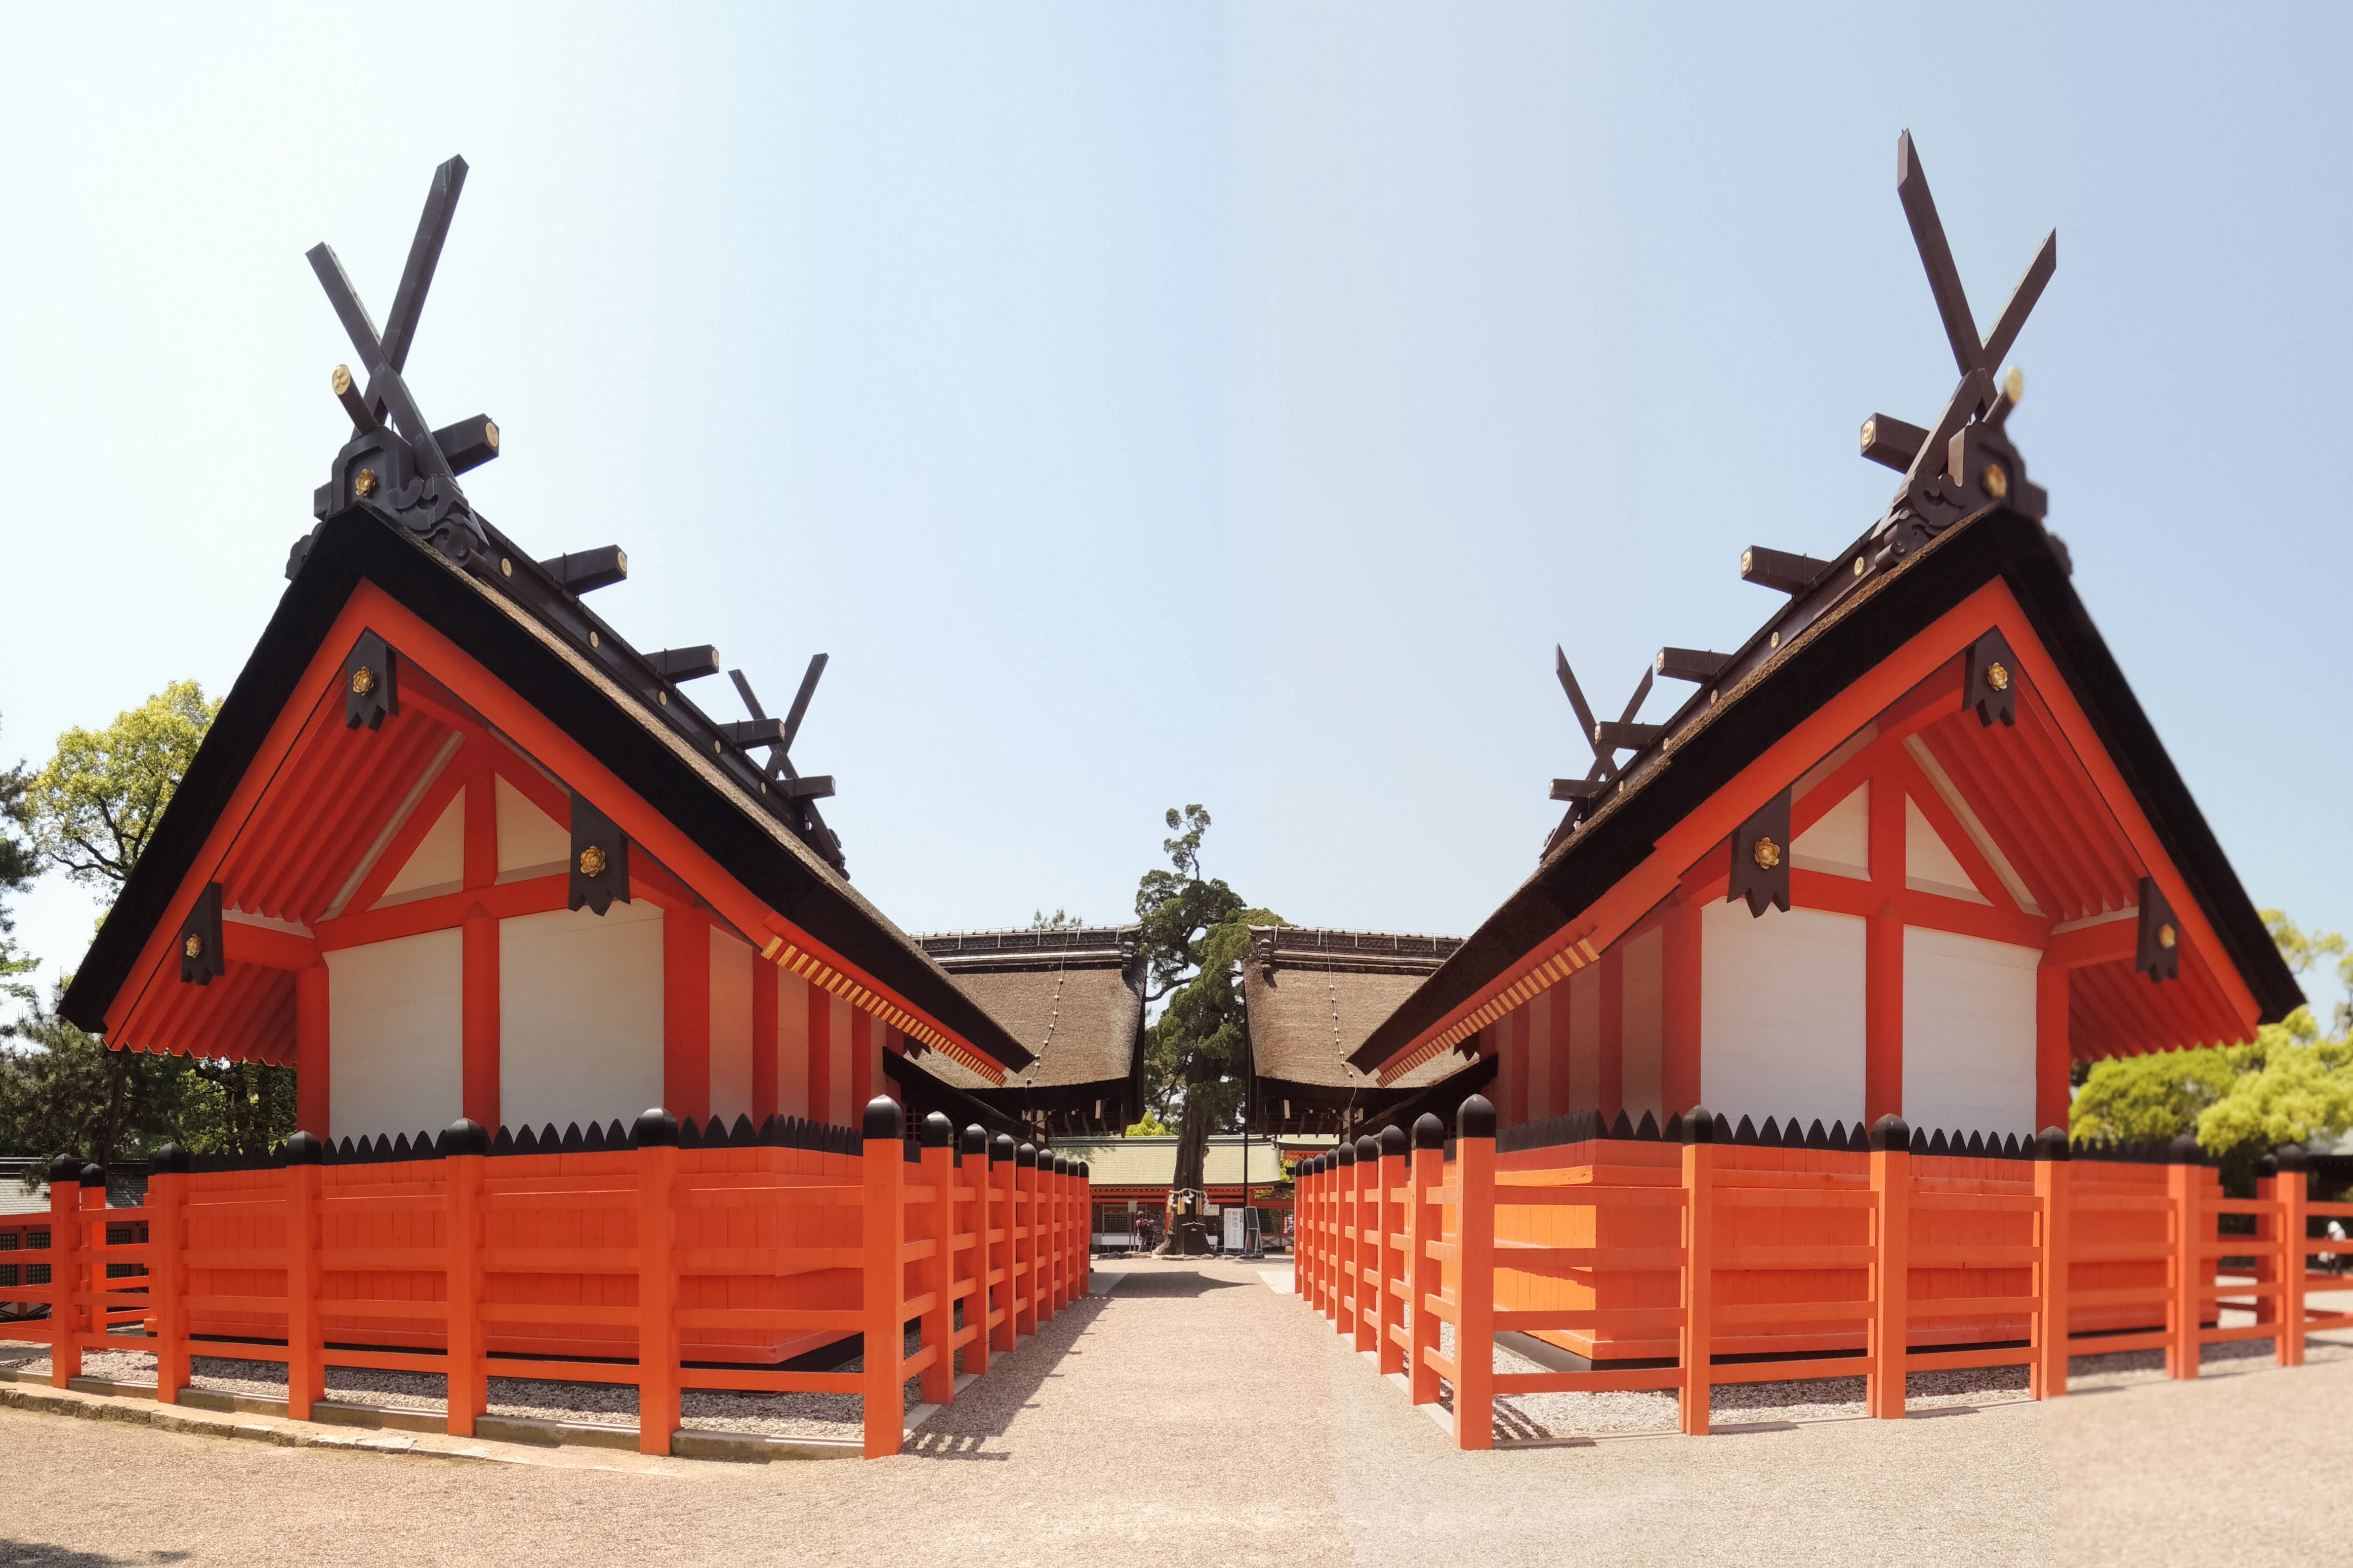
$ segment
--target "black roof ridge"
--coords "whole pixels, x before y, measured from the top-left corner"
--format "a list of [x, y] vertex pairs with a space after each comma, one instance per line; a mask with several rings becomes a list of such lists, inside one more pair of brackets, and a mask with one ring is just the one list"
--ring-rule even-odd
[[2263, 1022], [2276, 1021], [2305, 1000], [2214, 835], [2073, 585], [2067, 558], [2042, 523], [2000, 505], [1963, 519], [1910, 555], [1848, 582], [1833, 571], [1792, 599], [1726, 666], [1725, 679], [1695, 693], [1660, 739], [1630, 761], [1598, 808], [1545, 856], [1535, 871], [1349, 1057], [1350, 1065], [1372, 1072], [1555, 935], [1648, 857], [1654, 840], [1787, 731], [1788, 710], [1814, 710], [1818, 693], [1840, 691], [1988, 580], [2005, 580], [2127, 786], [2146, 809], [2160, 842], [2257, 1000]]

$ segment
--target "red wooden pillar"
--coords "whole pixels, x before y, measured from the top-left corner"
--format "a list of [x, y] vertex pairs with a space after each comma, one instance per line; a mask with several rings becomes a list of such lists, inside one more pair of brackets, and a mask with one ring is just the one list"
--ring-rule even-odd
[[710, 1115], [710, 926], [708, 917], [699, 910], [673, 906], [663, 909], [663, 1105], [674, 1115], [694, 1117], [700, 1124]]
[[[1378, 1352], [1379, 1341], [1381, 1260], [1386, 1246], [1381, 1220], [1379, 1143], [1368, 1134], [1356, 1140], [1354, 1194], [1356, 1235], [1355, 1267], [1350, 1283], [1354, 1308], [1354, 1349], [1360, 1352]], [[1525, 1041], [1524, 1030], [1520, 1045], [1525, 1062]]]
[[946, 1116], [933, 1111], [922, 1125], [922, 1171], [933, 1195], [924, 1222], [934, 1248], [918, 1274], [922, 1290], [928, 1292], [930, 1303], [922, 1315], [922, 1340], [934, 1353], [921, 1375], [921, 1398], [926, 1403], [943, 1405], [953, 1402], [955, 1376], [954, 1321], [954, 1131]]
[[1684, 1198], [1683, 1306], [1683, 1319], [1678, 1347], [1683, 1378], [1678, 1390], [1678, 1427], [1684, 1435], [1704, 1436], [1710, 1430], [1713, 1339], [1713, 1250], [1714, 1121], [1704, 1106], [1694, 1106], [1685, 1119], [1682, 1180]]
[[752, 1119], [756, 1126], [765, 1126], [768, 1118], [779, 1113], [779, 969], [768, 962], [755, 959], [752, 966]]
[[[1703, 919], [1701, 903], [1692, 894], [1678, 892], [1663, 920], [1662, 1105], [1668, 1109], [1694, 1105], [1702, 1096], [1702, 1008]], [[1567, 1008], [1566, 986], [1556, 997], [1556, 1012]]]
[[862, 1263], [863, 1370], [861, 1373], [865, 1458], [878, 1458], [898, 1453], [905, 1436], [901, 1370], [902, 1344], [902, 1287], [903, 1160], [900, 1108], [886, 1097], [877, 1097], [865, 1108], [860, 1166], [863, 1190]]
[[2307, 1210], [2309, 1176], [2306, 1156], [2301, 1148], [2282, 1149], [2276, 1157], [2279, 1173], [2274, 1185], [2283, 1207], [2279, 1221], [2283, 1243], [2282, 1272], [2283, 1289], [2278, 1303], [2283, 1321], [2283, 1333], [2275, 1342], [2277, 1364], [2286, 1367], [2306, 1363], [2306, 1297], [2309, 1262]]
[[1331, 1249], [1325, 1300], [1325, 1315], [1337, 1332], [1347, 1333], [1353, 1298], [1350, 1283], [1355, 1254], [1352, 1227], [1354, 1222], [1355, 1154], [1352, 1143], [1343, 1140], [1334, 1154], [1335, 1167], [1330, 1180]]
[[1909, 1321], [1909, 1201], [1912, 1179], [1909, 1169], [1910, 1131], [1900, 1117], [1891, 1114], [1874, 1121], [1869, 1132], [1871, 1185], [1875, 1200], [1877, 1242], [1873, 1261], [1873, 1298], [1866, 1378], [1867, 1413], [1877, 1419], [1905, 1418]]
[[85, 1287], [82, 1278], [84, 1251], [82, 1163], [70, 1156], [59, 1156], [50, 1165], [50, 1301], [49, 1334], [52, 1350], [51, 1386], [62, 1389], [81, 1373], [82, 1349], [79, 1339], [85, 1313], [79, 1298]]
[[993, 1205], [989, 1282], [994, 1291], [988, 1319], [993, 1351], [1010, 1353], [1016, 1343], [1016, 1299], [1018, 1289], [1017, 1229], [1016, 1153], [1010, 1135], [999, 1134], [991, 1142], [988, 1176], [993, 1191]]
[[2037, 1127], [2066, 1129], [2070, 1121], [2072, 1054], [2069, 1035], [2069, 971], [2045, 963], [2036, 973], [2036, 1052], [2034, 1076]]
[[1378, 1266], [1375, 1286], [1377, 1307], [1377, 1372], [1384, 1376], [1403, 1371], [1405, 1348], [1400, 1336], [1402, 1283], [1409, 1275], [1406, 1267], [1410, 1242], [1406, 1170], [1407, 1139], [1403, 1130], [1392, 1124], [1379, 1134], [1378, 1188]]
[[1871, 779], [1867, 852], [1873, 882], [1885, 903], [1866, 920], [1864, 1120], [1869, 1125], [1888, 1115], [1904, 1116], [1904, 940], [1902, 918], [1894, 901], [1905, 889], [1905, 793], [1902, 774], [1889, 768]]
[[1039, 1155], [1035, 1146], [1024, 1142], [1016, 1150], [1016, 1192], [1014, 1210], [1016, 1254], [1014, 1288], [1015, 1333], [1033, 1337], [1038, 1331], [1041, 1272], [1039, 1264], [1041, 1231], [1039, 1203]]
[[1599, 1109], [1606, 1123], [1613, 1120], [1623, 1107], [1623, 954], [1621, 947], [1614, 946], [1603, 952], [1599, 966]]
[[2031, 1369], [2033, 1397], [2052, 1398], [2066, 1394], [2070, 1370], [2072, 1260], [2072, 1173], [2067, 1138], [2057, 1127], [2046, 1127], [2035, 1143], [2036, 1197], [2042, 1202], [2040, 1265], [2038, 1270], [2039, 1309], [2035, 1362]]
[[831, 1078], [832, 997], [822, 986], [811, 982], [803, 987], [807, 1007], [807, 1073], [808, 1118], [821, 1124], [828, 1123], [833, 1112], [831, 1103], [832, 1082]]
[[964, 1130], [962, 1146], [962, 1166], [958, 1174], [960, 1196], [970, 1228], [968, 1294], [965, 1296], [965, 1357], [967, 1370], [975, 1375], [986, 1375], [989, 1368], [992, 1342], [989, 1306], [994, 1245], [991, 1223], [994, 1194], [988, 1136], [983, 1127], [974, 1123]]
[[300, 1131], [286, 1144], [284, 1237], [288, 1390], [286, 1415], [291, 1420], [309, 1420], [314, 1401], [324, 1397], [322, 1335], [321, 1331], [318, 1214], [324, 1155], [323, 1142]]
[[[681, 1405], [679, 1332], [676, 1310], [678, 1285], [674, 1190], [680, 1167], [677, 1117], [666, 1111], [642, 1113], [634, 1123], [638, 1194], [638, 1331], [640, 1453], [666, 1456], [679, 1425]], [[894, 1396], [892, 1415], [900, 1414]]]
[[330, 974], [322, 959], [295, 972], [296, 1003], [296, 1085], [298, 1129], [312, 1131], [323, 1140], [331, 1137]]
[[2200, 1375], [2200, 1337], [2204, 1244], [2212, 1239], [2213, 1218], [2202, 1204], [2195, 1140], [2186, 1135], [2175, 1141], [2167, 1172], [2168, 1194], [2172, 1201], [2173, 1228], [2169, 1274], [2170, 1303], [2167, 1367], [2168, 1376], [2184, 1381]]
[[1409, 1204], [1408, 1300], [1409, 1304], [1408, 1373], [1411, 1403], [1419, 1405], [1437, 1402], [1440, 1373], [1430, 1361], [1440, 1350], [1440, 1321], [1434, 1307], [1443, 1292], [1443, 1268], [1435, 1248], [1443, 1243], [1443, 1214], [1438, 1199], [1444, 1184], [1444, 1124], [1432, 1113], [1419, 1118], [1414, 1128]]
[[190, 1373], [185, 1260], [186, 1175], [190, 1162], [187, 1152], [175, 1144], [166, 1144], [154, 1154], [146, 1200], [152, 1245], [149, 1266], [154, 1320], [157, 1400], [164, 1404], [177, 1404], [180, 1390], [188, 1385]]
[[501, 1126], [501, 924], [478, 902], [462, 918], [461, 1100], [463, 1118], [488, 1129]]
[[444, 1166], [447, 1337], [447, 1431], [453, 1436], [472, 1436], [476, 1419], [487, 1410], [487, 1380], [480, 1305], [484, 1238], [480, 1233], [480, 1199], [489, 1138], [483, 1124], [466, 1117], [449, 1128]]
[[1455, 1434], [1458, 1449], [1484, 1450], [1493, 1447], [1494, 1272], [1494, 1110], [1482, 1096], [1473, 1095], [1464, 1101], [1459, 1115], [1455, 1175], [1460, 1195], [1459, 1271], [1455, 1394]]

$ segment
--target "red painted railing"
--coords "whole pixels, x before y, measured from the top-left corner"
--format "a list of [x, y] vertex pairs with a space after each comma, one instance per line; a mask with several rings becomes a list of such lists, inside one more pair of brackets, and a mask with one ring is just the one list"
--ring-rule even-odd
[[[48, 1318], [0, 1325], [0, 1339], [48, 1344], [56, 1387], [79, 1376], [86, 1350], [153, 1352], [159, 1401], [177, 1403], [194, 1354], [287, 1365], [289, 1416], [307, 1419], [332, 1365], [447, 1374], [448, 1432], [470, 1436], [492, 1375], [636, 1385], [642, 1452], [669, 1453], [684, 1389], [862, 1394], [866, 1455], [897, 1453], [903, 1438], [902, 1383], [918, 1376], [925, 1403], [953, 1401], [956, 1352], [974, 1375], [1086, 1291], [1089, 1194], [1083, 1168], [970, 1127], [957, 1143], [944, 1118], [928, 1119], [918, 1164], [908, 1161], [898, 1106], [885, 1098], [870, 1105], [860, 1153], [761, 1147], [681, 1149], [667, 1116], [640, 1117], [629, 1149], [489, 1158], [480, 1128], [459, 1123], [436, 1158], [329, 1165], [318, 1142], [298, 1133], [280, 1169], [191, 1173], [185, 1156], [158, 1158], [142, 1207], [109, 1207], [100, 1170], [54, 1169], [47, 1231], [11, 1257], [22, 1279], [0, 1284], [0, 1299], [48, 1305]], [[861, 1333], [865, 1363], [860, 1372], [778, 1371], [766, 1352], [780, 1343], [818, 1344]], [[903, 1350], [906, 1323], [920, 1323], [918, 1348]]]
[[[1883, 1121], [1865, 1151], [1724, 1143], [1717, 1122], [1694, 1111], [1688, 1142], [1599, 1138], [1497, 1155], [1493, 1110], [1477, 1096], [1466, 1103], [1451, 1159], [1438, 1119], [1425, 1116], [1411, 1142], [1397, 1128], [1304, 1164], [1297, 1180], [1296, 1290], [1357, 1349], [1376, 1351], [1381, 1373], [1407, 1373], [1414, 1404], [1438, 1402], [1440, 1378], [1452, 1386], [1458, 1447], [1489, 1447], [1494, 1398], [1515, 1394], [1652, 1389], [1677, 1393], [1681, 1431], [1704, 1435], [1712, 1384], [1861, 1374], [1872, 1415], [1902, 1417], [1907, 1373], [2021, 1364], [2035, 1398], [2064, 1394], [2070, 1356], [2162, 1348], [2170, 1376], [2197, 1377], [2201, 1346], [2236, 1340], [2272, 1340], [2280, 1365], [2302, 1364], [2306, 1329], [2353, 1318], [2308, 1307], [2306, 1293], [2346, 1281], [2310, 1272], [2309, 1255], [2347, 1245], [2306, 1235], [2315, 1217], [2353, 1217], [2353, 1205], [2310, 1203], [2301, 1159], [2288, 1152], [2267, 1165], [2256, 1199], [2229, 1200], [2189, 1147], [2168, 1163], [2071, 1159], [2063, 1136], [2047, 1132], [2023, 1158], [1916, 1153], [1900, 1120]], [[1493, 1336], [1523, 1332], [1586, 1358], [1588, 1370], [1498, 1373]], [[2222, 1257], [2253, 1259], [2252, 1283], [2218, 1280]], [[2252, 1218], [2253, 1234], [2221, 1234], [2223, 1215]], [[2224, 1306], [2252, 1311], [2253, 1323], [2221, 1324]], [[1440, 1323], [1454, 1326], [1453, 1355], [1442, 1354]]]

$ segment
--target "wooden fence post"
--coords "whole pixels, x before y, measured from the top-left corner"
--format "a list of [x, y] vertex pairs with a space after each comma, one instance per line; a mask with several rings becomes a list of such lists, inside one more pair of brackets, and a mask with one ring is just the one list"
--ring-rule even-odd
[[1459, 1278], [1459, 1320], [1456, 1350], [1455, 1432], [1458, 1449], [1487, 1450], [1493, 1444], [1494, 1271], [1494, 1141], [1496, 1120], [1493, 1105], [1476, 1093], [1463, 1102], [1458, 1114], [1456, 1180], [1460, 1189]]
[[2276, 1360], [2281, 1366], [2303, 1365], [2306, 1360], [2306, 1300], [2310, 1257], [2307, 1247], [2309, 1186], [2309, 1162], [2304, 1148], [2292, 1144], [2276, 1151], [2277, 1191], [2284, 1207], [2279, 1222], [2284, 1247], [2282, 1293], [2277, 1300], [2284, 1331], [2276, 1344]]
[[1091, 1292], [1095, 1211], [1092, 1187], [1091, 1164], [1086, 1162], [1077, 1162], [1074, 1167], [1073, 1184], [1074, 1213], [1078, 1220], [1075, 1237], [1074, 1266], [1077, 1295], [1083, 1297]]
[[901, 1108], [885, 1095], [871, 1100], [863, 1113], [861, 1160], [863, 1199], [861, 1246], [863, 1263], [862, 1320], [864, 1456], [871, 1458], [897, 1454], [904, 1439], [903, 1378], [899, 1374], [903, 1357], [902, 1305], [903, 1282], [903, 1153]]
[[1009, 1135], [999, 1133], [990, 1143], [988, 1176], [993, 1194], [994, 1209], [989, 1258], [989, 1276], [995, 1291], [989, 1314], [991, 1347], [995, 1352], [1009, 1352], [1016, 1347], [1015, 1302], [1018, 1284], [1015, 1266], [1016, 1253], [1015, 1142]]
[[476, 1419], [487, 1410], [487, 1382], [483, 1323], [480, 1315], [484, 1237], [480, 1236], [480, 1202], [490, 1134], [480, 1125], [463, 1116], [448, 1126], [444, 1136], [445, 1193], [445, 1306], [447, 1312], [446, 1407], [448, 1434], [462, 1436], [473, 1436]]
[[677, 1298], [676, 1217], [673, 1190], [680, 1165], [678, 1121], [661, 1108], [651, 1108], [637, 1117], [632, 1132], [638, 1194], [638, 1344], [640, 1453], [666, 1456], [680, 1422], [681, 1405]]
[[189, 1360], [184, 1256], [186, 1173], [191, 1163], [187, 1151], [168, 1142], [153, 1155], [146, 1204], [150, 1217], [150, 1293], [153, 1307], [158, 1402], [177, 1405], [179, 1391], [188, 1384]]
[[1710, 1431], [1713, 1339], [1713, 1190], [1715, 1148], [1714, 1115], [1703, 1105], [1694, 1107], [1683, 1120], [1683, 1182], [1684, 1201], [1683, 1295], [1683, 1321], [1678, 1347], [1683, 1378], [1678, 1393], [1678, 1427], [1686, 1436], [1704, 1436]]
[[926, 1404], [945, 1405], [953, 1402], [955, 1380], [954, 1317], [954, 1129], [947, 1116], [935, 1111], [926, 1115], [921, 1128], [921, 1168], [934, 1193], [926, 1219], [935, 1250], [919, 1269], [920, 1289], [928, 1290], [932, 1302], [922, 1316], [922, 1340], [935, 1350], [932, 1362], [920, 1375], [920, 1396]]
[[1377, 1371], [1384, 1376], [1397, 1373], [1404, 1367], [1404, 1348], [1395, 1332], [1403, 1316], [1398, 1287], [1406, 1276], [1400, 1246], [1408, 1246], [1409, 1212], [1399, 1194], [1405, 1184], [1408, 1141], [1404, 1131], [1393, 1123], [1383, 1129], [1378, 1137], [1378, 1261], [1375, 1288], [1378, 1309], [1377, 1316]]
[[1354, 1271], [1356, 1247], [1354, 1238], [1356, 1181], [1356, 1152], [1353, 1143], [1343, 1140], [1334, 1152], [1335, 1165], [1332, 1180], [1332, 1262], [1326, 1300], [1326, 1315], [1337, 1333], [1346, 1334], [1351, 1327], [1350, 1317], [1355, 1302], [1351, 1281]]
[[1065, 1157], [1041, 1149], [1037, 1171], [1038, 1196], [1036, 1207], [1040, 1233], [1039, 1263], [1038, 1318], [1040, 1324], [1050, 1322], [1060, 1308], [1061, 1275], [1061, 1247], [1060, 1177]]
[[1032, 1337], [1038, 1332], [1039, 1291], [1041, 1281], [1041, 1226], [1039, 1215], [1039, 1152], [1033, 1145], [1025, 1142], [1018, 1146], [1016, 1157], [1016, 1240], [1017, 1246], [1015, 1309], [1017, 1333]]
[[1303, 1158], [1294, 1169], [1294, 1293], [1312, 1311], [1316, 1307], [1315, 1282], [1320, 1249], [1316, 1224], [1319, 1156]]
[[1380, 1222], [1380, 1152], [1378, 1141], [1368, 1133], [1356, 1139], [1354, 1193], [1355, 1226], [1355, 1264], [1350, 1283], [1354, 1322], [1353, 1348], [1359, 1352], [1378, 1351], [1380, 1258], [1387, 1247]]
[[1868, 1415], [1882, 1419], [1903, 1419], [1905, 1414], [1909, 1329], [1909, 1199], [1912, 1179], [1909, 1169], [1910, 1129], [1901, 1117], [1889, 1113], [1873, 1124], [1868, 1134], [1871, 1187], [1876, 1198], [1877, 1236], [1871, 1273], [1873, 1303], [1866, 1390]]
[[2182, 1380], [2197, 1378], [2201, 1358], [2200, 1342], [2203, 1247], [2211, 1223], [2200, 1200], [2200, 1153], [2195, 1136], [2185, 1134], [2174, 1140], [2168, 1152], [2168, 1188], [2172, 1203], [2174, 1241], [2171, 1249], [2171, 1310], [2166, 1359], [2168, 1376]]
[[82, 1351], [79, 1341], [82, 1314], [78, 1297], [82, 1289], [80, 1259], [82, 1251], [81, 1177], [84, 1163], [76, 1156], [60, 1155], [49, 1166], [50, 1234], [50, 1281], [53, 1293], [49, 1322], [53, 1387], [63, 1389], [81, 1372]]
[[318, 1212], [325, 1150], [321, 1139], [299, 1130], [285, 1144], [286, 1218], [285, 1223], [288, 1395], [286, 1415], [292, 1420], [310, 1420], [312, 1403], [324, 1397], [323, 1337], [321, 1330]]
[[963, 1130], [961, 1179], [967, 1184], [971, 1240], [969, 1254], [971, 1291], [963, 1298], [965, 1328], [970, 1331], [965, 1357], [969, 1372], [977, 1376], [988, 1372], [992, 1347], [989, 1317], [990, 1280], [993, 1256], [990, 1214], [994, 1194], [988, 1133], [976, 1122]]
[[1049, 1300], [1051, 1313], [1058, 1314], [1069, 1305], [1071, 1271], [1069, 1256], [1070, 1237], [1070, 1160], [1066, 1154], [1053, 1155], [1050, 1189], [1051, 1194], [1053, 1289]]
[[2031, 1380], [2033, 1398], [2054, 1398], [2067, 1394], [2070, 1367], [2071, 1300], [2071, 1151], [2066, 1131], [2054, 1126], [2039, 1133], [2034, 1145], [2036, 1194], [2042, 1203], [2040, 1245], [2038, 1330]]
[[1444, 1183], [1443, 1154], [1445, 1125], [1434, 1113], [1425, 1113], [1417, 1120], [1413, 1131], [1409, 1209], [1408, 1302], [1409, 1307], [1407, 1373], [1411, 1402], [1417, 1405], [1436, 1403], [1440, 1375], [1429, 1359], [1440, 1349], [1440, 1321], [1430, 1303], [1443, 1292], [1443, 1266], [1431, 1247], [1442, 1243], [1443, 1215], [1435, 1196]]

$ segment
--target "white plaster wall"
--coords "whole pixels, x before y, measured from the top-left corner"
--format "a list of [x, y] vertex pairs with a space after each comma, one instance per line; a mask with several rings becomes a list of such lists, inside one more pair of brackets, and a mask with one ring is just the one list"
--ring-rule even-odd
[[1865, 1054], [1865, 922], [1862, 918], [1810, 910], [1771, 910], [1753, 920], [1745, 903], [1712, 902], [1704, 910], [1702, 936], [1702, 1101], [1736, 1122], [1746, 1113], [1760, 1127], [1767, 1116], [1853, 1123], [1862, 1116]]
[[2037, 949], [1909, 926], [1905, 931], [1904, 1117], [1914, 1125], [1925, 1129], [2027, 1134], [2033, 1130]]
[[448, 929], [328, 952], [330, 1122], [333, 1137], [438, 1133], [462, 1113], [462, 939], [459, 930]]
[[498, 868], [501, 880], [520, 879], [531, 876], [560, 873], [565, 869], [570, 851], [570, 827], [551, 818], [504, 777], [496, 777], [494, 783], [498, 847]]
[[1866, 880], [1870, 879], [1869, 851], [1869, 822], [1871, 786], [1866, 781], [1833, 805], [1794, 840], [1791, 847], [1793, 867]]
[[779, 969], [777, 1017], [778, 1107], [779, 1115], [811, 1117], [808, 1100], [808, 983], [802, 977]]
[[461, 889], [463, 883], [463, 833], [465, 790], [459, 790], [387, 886], [375, 907], [386, 907]]
[[1976, 886], [1969, 874], [1914, 800], [1905, 797], [1905, 868], [1907, 888], [1981, 904], [1991, 902]]
[[752, 1107], [752, 1008], [753, 950], [745, 943], [713, 925], [710, 932], [710, 1037], [709, 1042], [711, 1111], [732, 1126], [737, 1116], [749, 1114]]
[[1662, 1102], [1663, 1009], [1663, 927], [1655, 927], [1623, 946], [1621, 957], [1621, 1100], [1629, 1120], [1638, 1124], [1646, 1110], [1664, 1123]]
[[1601, 969], [1597, 963], [1575, 973], [1569, 978], [1569, 1092], [1563, 1111], [1580, 1111], [1597, 1109], [1599, 1102], [1599, 1056], [1601, 1016]]
[[550, 911], [501, 921], [501, 1115], [510, 1127], [621, 1122], [628, 1127], [639, 1112], [662, 1101], [662, 931], [660, 909], [644, 900], [614, 904], [603, 918], [588, 910]]

